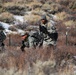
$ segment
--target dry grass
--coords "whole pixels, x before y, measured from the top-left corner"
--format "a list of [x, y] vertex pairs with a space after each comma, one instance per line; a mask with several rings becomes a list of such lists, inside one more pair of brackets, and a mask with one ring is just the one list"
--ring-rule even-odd
[[[0, 66], [1, 66], [0, 70], [0, 74], [3, 75], [13, 75], [11, 74], [18, 75], [30, 75], [28, 74], [33, 75], [76, 75], [76, 69], [75, 71], [76, 67], [75, 69], [76, 63], [76, 58], [73, 57], [76, 56], [76, 41], [74, 40], [76, 40], [75, 36], [76, 38], [75, 28], [70, 28], [68, 39], [68, 45], [66, 45], [66, 35], [65, 37], [66, 30], [66, 26], [62, 22], [59, 22], [57, 26], [59, 34], [57, 45], [57, 46], [56, 50], [54, 50], [51, 48], [47, 47], [43, 48], [31, 49], [25, 48], [25, 52], [21, 52], [20, 48], [21, 44], [21, 39], [20, 35], [12, 35], [11, 33], [11, 44], [9, 47], [9, 39], [8, 37], [5, 41], [6, 47], [6, 51], [2, 53], [0, 53]], [[62, 23], [62, 25], [60, 24]]]
[[39, 2], [35, 1], [36, 2], [32, 2], [25, 5], [28, 6], [32, 8], [37, 7], [39, 7], [43, 5]]
[[[6, 43], [7, 47], [6, 45], [6, 51], [2, 53], [0, 53], [0, 66], [1, 66], [0, 70], [0, 74], [5, 75], [13, 75], [11, 74], [18, 75], [29, 75], [27, 74], [36, 75], [45, 75], [49, 74], [52, 75], [50, 74], [59, 75], [75, 75], [74, 71], [75, 72], [74, 68], [75, 69], [74, 67], [76, 66], [76, 60], [72, 57], [76, 55], [76, 47], [71, 45], [70, 47], [70, 45], [66, 46], [64, 41], [65, 39], [65, 37], [60, 34], [59, 36], [58, 45], [56, 50], [52, 50], [54, 49], [48, 47], [44, 48], [31, 49], [25, 48], [25, 52], [21, 52], [20, 47], [21, 44], [20, 43], [21, 39], [19, 35], [11, 35], [12, 42], [11, 46], [8, 46]], [[4, 42], [7, 43], [8, 39]], [[18, 44], [18, 46], [15, 45]]]
[[46, 3], [46, 5], [45, 3], [42, 7], [42, 9], [46, 10], [44, 9], [51, 9], [51, 5], [50, 5]]
[[8, 12], [5, 12], [1, 14], [0, 17], [0, 21], [8, 23], [12, 23], [14, 20], [13, 14], [12, 14]]
[[11, 45], [12, 46], [20, 46], [21, 44], [21, 36], [18, 34], [11, 34], [7, 35], [7, 37], [5, 41], [4, 41], [7, 46]]
[[[61, 12], [56, 14], [58, 17], [58, 21], [60, 21], [57, 26], [58, 31], [59, 35], [56, 49], [54, 50], [51, 48], [41, 48], [43, 47], [35, 49], [25, 48], [25, 52], [21, 52], [20, 48], [21, 44], [21, 39], [20, 35], [15, 35], [11, 34], [9, 37], [9, 35], [8, 35], [6, 40], [4, 41], [6, 46], [5, 47], [6, 50], [2, 52], [0, 52], [0, 75], [76, 75], [76, 58], [73, 57], [76, 56], [76, 27], [74, 26], [69, 26], [72, 27], [69, 32], [68, 39], [68, 45], [66, 45], [66, 37], [65, 32], [66, 34], [66, 28], [65, 24], [68, 25], [72, 25], [74, 21], [70, 20], [65, 21], [65, 20], [69, 15], [65, 12]], [[29, 22], [31, 23], [29, 24], [34, 24], [36, 22], [40, 19], [40, 17], [38, 13], [39, 11], [41, 15], [41, 11], [42, 12], [38, 6], [38, 4], [32, 3], [31, 5], [33, 8], [36, 6], [39, 8], [35, 8], [36, 9], [32, 11], [32, 14], [28, 15], [27, 15], [23, 18]], [[48, 5], [44, 4], [47, 8], [51, 8], [57, 10], [58, 10], [60, 6], [56, 7], [57, 6], [53, 4], [53, 8]], [[10, 4], [6, 4], [5, 6], [7, 7], [10, 6], [14, 6]], [[30, 4], [28, 4], [28, 5], [30, 8]], [[61, 1], [59, 0], [58, 0], [56, 1]], [[41, 6], [40, 4], [39, 6]], [[9, 39], [10, 36], [10, 40]], [[10, 47], [9, 45], [10, 43]]]
[[24, 16], [24, 20], [25, 20], [31, 24], [33, 24], [39, 21], [40, 20], [40, 16], [39, 15], [29, 14], [31, 15], [26, 15]]
[[67, 12], [60, 12], [55, 15], [59, 18], [57, 19], [61, 21], [65, 20], [65, 17], [66, 19], [69, 15], [65, 13]]
[[22, 5], [18, 3], [11, 2], [7, 2], [6, 4], [5, 2], [3, 6], [5, 7], [9, 7], [10, 5], [10, 7], [19, 6], [20, 7], [24, 7], [24, 4]]
[[70, 21], [66, 21], [65, 24], [66, 26], [70, 26], [75, 25], [75, 22], [72, 20], [68, 20]]
[[35, 15], [42, 15], [47, 13], [45, 12], [39, 8], [38, 8], [34, 10], [33, 9], [31, 13]]
[[5, 10], [13, 14], [18, 15], [24, 15], [25, 10], [27, 7], [26, 8], [25, 4], [16, 3], [12, 2], [7, 2], [6, 4], [5, 2], [3, 6]]
[[[47, 74], [62, 75], [71, 75], [72, 72], [72, 75], [75, 75], [73, 74], [74, 70], [74, 66], [75, 64], [70, 61], [73, 61], [73, 58], [70, 58], [73, 56], [70, 54], [76, 54], [75, 49], [73, 46], [72, 48], [70, 47], [71, 48], [67, 47], [68, 46], [60, 47], [59, 46], [58, 51], [55, 51], [49, 48], [41, 49], [43, 48], [39, 49], [25, 49], [26, 51], [25, 53], [21, 52], [19, 48], [17, 51], [17, 47], [11, 46], [9, 48], [8, 46], [5, 52], [0, 54], [0, 64], [1, 68], [0, 70], [0, 74], [4, 75], [8, 74], [6, 75], [13, 75], [11, 74], [18, 75], [29, 75], [27, 74], [36, 75], [43, 75]], [[64, 59], [65, 63], [63, 61]], [[69, 48], [69, 50], [67, 49]], [[71, 64], [68, 64], [69, 63]]]

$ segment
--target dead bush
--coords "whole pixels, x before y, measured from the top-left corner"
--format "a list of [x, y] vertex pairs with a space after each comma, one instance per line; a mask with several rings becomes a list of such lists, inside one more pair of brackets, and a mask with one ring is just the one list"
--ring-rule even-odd
[[0, 21], [8, 23], [13, 23], [14, 19], [15, 20], [13, 16], [14, 15], [8, 12], [5, 12], [1, 14], [0, 17]]
[[66, 19], [69, 15], [65, 12], [60, 12], [55, 15], [58, 17], [58, 20], [62, 21]]
[[21, 44], [21, 36], [18, 34], [10, 34], [6, 36], [8, 37], [7, 38], [4, 42], [6, 46], [20, 46]]
[[[38, 15], [31, 14], [29, 15], [25, 15], [24, 17], [24, 21], [25, 19], [28, 23], [33, 25], [34, 24], [39, 21], [41, 17]], [[30, 16], [31, 16], [31, 17], [30, 18]]]
[[17, 31], [16, 27], [15, 26], [11, 26], [10, 25], [9, 30], [13, 31]]
[[26, 28], [29, 24], [25, 22], [21, 23], [18, 24], [14, 26], [19, 29], [25, 30]]
[[3, 5], [3, 6], [5, 10], [13, 14], [18, 15], [24, 15], [24, 12], [27, 10], [24, 10], [28, 8], [26, 6], [25, 7], [23, 3], [23, 5], [21, 4], [16, 3], [12, 2], [8, 2]]

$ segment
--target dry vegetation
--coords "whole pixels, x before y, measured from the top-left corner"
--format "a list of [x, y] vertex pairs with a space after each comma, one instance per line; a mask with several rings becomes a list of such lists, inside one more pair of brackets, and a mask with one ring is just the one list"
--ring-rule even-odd
[[[62, 33], [59, 33], [59, 36], [56, 50], [54, 50], [51, 48], [43, 48], [31, 49], [25, 48], [25, 52], [21, 52], [20, 48], [21, 44], [21, 39], [20, 35], [15, 35], [11, 34], [10, 36], [11, 40], [11, 43], [9, 47], [9, 39], [8, 37], [5, 41], [6, 46], [6, 50], [5, 51], [0, 53], [0, 66], [1, 66], [0, 70], [0, 74], [3, 75], [13, 75], [11, 74], [18, 75], [30, 75], [28, 74], [35, 75], [76, 75], [76, 58], [73, 57], [76, 55], [76, 44], [75, 40], [76, 40], [75, 28], [72, 28], [72, 26], [69, 32], [68, 40], [68, 44], [66, 47], [66, 37], [65, 39], [66, 35], [65, 37], [66, 26], [58, 24], [61, 26], [57, 26], [57, 27], [59, 30], [57, 31]], [[69, 39], [72, 38], [74, 39]]]
[[5, 13], [0, 14], [0, 21], [8, 23], [13, 23], [14, 19], [15, 20], [13, 16], [14, 15], [8, 12], [3, 12]]
[[[31, 15], [25, 15], [24, 20], [27, 20], [27, 22], [30, 22], [28, 23], [33, 24], [39, 21], [40, 20], [40, 16], [39, 15], [35, 15], [29, 14]], [[31, 16], [31, 17], [30, 18], [30, 16]]]
[[[1, 51], [0, 54], [0, 75], [76, 75], [76, 16], [75, 18], [76, 12], [76, 1], [74, 0], [47, 0], [29, 0], [9, 0], [10, 1], [14, 1], [12, 3], [8, 2], [9, 1], [8, 0], [1, 0], [1, 2], [5, 1], [4, 5], [3, 6], [0, 2], [0, 13], [4, 16], [0, 16], [0, 21], [7, 22], [11, 23], [9, 22], [13, 21], [12, 14], [4, 12], [4, 11], [8, 11], [6, 10], [7, 8], [9, 13], [10, 12], [14, 14], [22, 15], [26, 15], [24, 17], [25, 21], [27, 18], [27, 21], [31, 24], [29, 25], [34, 24], [40, 19], [40, 14], [41, 16], [43, 12], [45, 15], [45, 11], [48, 10], [47, 12], [51, 14], [52, 13], [58, 17], [57, 20], [57, 27], [59, 35], [56, 49], [54, 50], [51, 48], [43, 48], [31, 49], [25, 48], [25, 52], [21, 52], [20, 48], [21, 44], [21, 36], [19, 35], [13, 34], [7, 35], [7, 39], [4, 42], [6, 46], [5, 47], [5, 51]], [[25, 29], [27, 24], [24, 23], [23, 25], [21, 24], [17, 25], [17, 28]], [[65, 34], [67, 30], [68, 32], [68, 41], [66, 46], [66, 36]], [[25, 10], [25, 7], [29, 12], [30, 10], [31, 14], [24, 14]], [[13, 31], [15, 31], [16, 28], [14, 27], [9, 28]], [[15, 8], [15, 12], [11, 12], [10, 9], [13, 11]], [[69, 27], [69, 29], [68, 30], [65, 28]], [[51, 9], [52, 11], [49, 10]], [[23, 10], [22, 12], [20, 11]], [[38, 3], [36, 2], [38, 1]], [[56, 3], [53, 3], [54, 2]], [[48, 12], [49, 11], [51, 12]]]

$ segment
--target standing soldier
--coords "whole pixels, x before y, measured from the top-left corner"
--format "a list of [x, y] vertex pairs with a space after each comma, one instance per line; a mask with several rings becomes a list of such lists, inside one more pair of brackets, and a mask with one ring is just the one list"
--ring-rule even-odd
[[5, 45], [4, 42], [5, 38], [6, 40], [6, 35], [4, 31], [5, 30], [3, 26], [2, 25], [1, 23], [0, 25], [0, 44], [1, 50], [3, 50]]
[[56, 46], [56, 42], [58, 37], [58, 34], [54, 25], [51, 24], [47, 19], [45, 15], [44, 14], [41, 18], [40, 24], [39, 27], [41, 33], [43, 33], [44, 37], [43, 46], [50, 46], [51, 48], [51, 46], [55, 47]]

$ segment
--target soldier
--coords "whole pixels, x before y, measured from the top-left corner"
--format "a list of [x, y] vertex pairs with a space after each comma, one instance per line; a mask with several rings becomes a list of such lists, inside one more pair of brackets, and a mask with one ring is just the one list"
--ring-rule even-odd
[[26, 32], [27, 33], [23, 33], [21, 34], [22, 42], [21, 51], [25, 52], [23, 51], [25, 51], [24, 48], [27, 47], [28, 49], [29, 45], [29, 41], [28, 43], [29, 39], [28, 41], [29, 34]]
[[44, 37], [43, 46], [50, 46], [51, 48], [51, 46], [55, 47], [56, 46], [56, 42], [58, 37], [58, 34], [54, 25], [51, 24], [50, 21], [48, 21], [45, 15], [42, 15], [39, 27], [41, 33], [43, 33]]
[[5, 38], [6, 40], [6, 35], [4, 31], [5, 30], [3, 26], [2, 25], [1, 23], [0, 25], [0, 44], [1, 50], [3, 50], [5, 45], [4, 42]]
[[41, 38], [41, 36], [40, 36], [38, 31], [34, 30], [30, 30], [32, 31], [29, 31], [29, 33], [24, 33], [21, 35], [22, 39], [22, 43], [21, 50], [22, 51], [24, 52], [25, 50], [24, 49], [25, 47], [30, 48], [35, 48], [39, 45], [40, 47], [41, 42], [40, 44]]
[[29, 42], [29, 46], [32, 48], [41, 47], [42, 43], [43, 37], [38, 30], [32, 30], [31, 32], [30, 30]]

